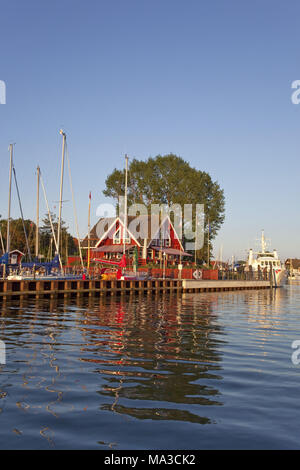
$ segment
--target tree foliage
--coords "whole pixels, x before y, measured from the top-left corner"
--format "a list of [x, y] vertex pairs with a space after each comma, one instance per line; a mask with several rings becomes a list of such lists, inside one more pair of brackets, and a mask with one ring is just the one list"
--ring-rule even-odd
[[[42, 225], [40, 228], [40, 251], [45, 257], [49, 257], [49, 253], [51, 250], [51, 245], [53, 250], [52, 255], [55, 251], [55, 245], [53, 240], [52, 230], [48, 215], [47, 213], [42, 221]], [[65, 222], [61, 220], [60, 250], [60, 254], [62, 258], [63, 262], [65, 262], [68, 255], [72, 255], [77, 253], [77, 247], [75, 241], [73, 237], [68, 231], [68, 227]], [[54, 232], [57, 239], [58, 222], [57, 218], [55, 214], [51, 213], [51, 216]]]
[[[42, 225], [39, 231], [39, 254], [43, 255], [44, 259], [47, 259], [54, 255], [55, 249], [55, 244], [51, 242], [52, 234], [51, 225], [47, 214], [42, 221]], [[21, 217], [18, 219], [11, 219], [10, 226], [10, 251], [17, 249], [25, 254], [27, 258], [28, 255], [25, 236]], [[64, 262], [65, 260], [66, 254], [70, 255], [77, 253], [77, 247], [74, 238], [69, 234], [67, 225], [62, 220], [61, 227], [61, 254]], [[24, 222], [30, 250], [32, 258], [34, 258], [35, 252], [36, 230], [36, 224], [27, 218]], [[0, 226], [2, 238], [3, 239], [4, 251], [6, 250], [7, 232], [7, 220], [0, 220]], [[51, 214], [55, 234], [57, 235], [58, 222], [54, 214]], [[52, 243], [52, 256], [50, 252], [51, 243]], [[0, 243], [0, 254], [2, 251], [2, 246]]]
[[[10, 226], [10, 251], [17, 249], [27, 255], [28, 254], [27, 250], [26, 241], [21, 217], [17, 219], [11, 219]], [[30, 219], [25, 219], [24, 222], [26, 232], [29, 246], [31, 254], [35, 253], [34, 252], [35, 235], [36, 225]], [[3, 243], [6, 251], [7, 235], [7, 220], [0, 220], [0, 226], [2, 237]], [[2, 253], [2, 245], [0, 245], [0, 249]]]

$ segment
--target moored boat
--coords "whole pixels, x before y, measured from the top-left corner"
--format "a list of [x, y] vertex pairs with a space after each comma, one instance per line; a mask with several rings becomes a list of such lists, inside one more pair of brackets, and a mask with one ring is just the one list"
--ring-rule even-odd
[[279, 287], [283, 285], [287, 277], [287, 273], [284, 264], [280, 260], [276, 249], [271, 252], [266, 250], [266, 242], [264, 234], [264, 231], [262, 231], [261, 240], [261, 250], [255, 253], [251, 248], [249, 251], [248, 258], [245, 266], [249, 269], [251, 267], [252, 271], [255, 272], [267, 273], [268, 278], [271, 278], [274, 287]]

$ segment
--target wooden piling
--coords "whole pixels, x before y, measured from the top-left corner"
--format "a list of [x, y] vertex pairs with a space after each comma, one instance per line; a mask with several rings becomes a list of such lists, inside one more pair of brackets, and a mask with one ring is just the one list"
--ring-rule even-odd
[[39, 280], [30, 281], [26, 280], [0, 280], [0, 299], [23, 298], [34, 298], [38, 299], [47, 298], [53, 299], [58, 298], [68, 298], [72, 296], [82, 297], [87, 296], [90, 298], [96, 295], [100, 297], [122, 295], [133, 295], [137, 294], [142, 295], [146, 293], [149, 295], [169, 292], [175, 292], [179, 294], [182, 292], [199, 293], [206, 292], [217, 292], [233, 290], [256, 289], [260, 289], [271, 288], [271, 281], [202, 281], [171, 279], [154, 279], [144, 281], [104, 280]]

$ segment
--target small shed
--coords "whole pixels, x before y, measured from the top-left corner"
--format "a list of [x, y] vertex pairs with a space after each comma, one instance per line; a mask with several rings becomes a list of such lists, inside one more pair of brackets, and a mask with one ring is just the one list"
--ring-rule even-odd
[[10, 250], [9, 257], [9, 264], [11, 264], [16, 265], [21, 263], [21, 260], [24, 255], [25, 254], [16, 249], [11, 251]]

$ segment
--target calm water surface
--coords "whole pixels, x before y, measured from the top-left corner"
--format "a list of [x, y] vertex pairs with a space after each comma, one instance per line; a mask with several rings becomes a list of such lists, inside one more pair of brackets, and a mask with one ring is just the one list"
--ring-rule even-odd
[[289, 286], [273, 291], [248, 291], [234, 293], [186, 294], [180, 297], [174, 296], [81, 299], [77, 300], [9, 301], [0, 303], [0, 339], [6, 343], [6, 365], [0, 365], [0, 448], [69, 449], [73, 448], [110, 450], [143, 449], [300, 448], [300, 367], [291, 363], [292, 341], [300, 338], [300, 286]]

